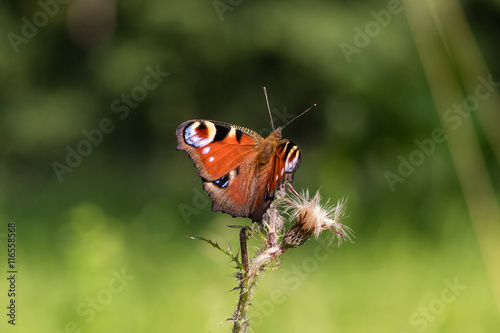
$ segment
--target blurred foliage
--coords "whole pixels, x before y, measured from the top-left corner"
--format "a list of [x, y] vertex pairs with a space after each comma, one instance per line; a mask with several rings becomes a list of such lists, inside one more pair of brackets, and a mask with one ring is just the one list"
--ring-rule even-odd
[[[266, 85], [277, 126], [317, 102], [318, 106], [286, 128], [283, 135], [300, 146], [304, 155], [293, 186], [318, 190], [333, 200], [348, 196], [348, 224], [356, 231], [356, 243], [335, 252], [302, 282], [297, 290], [285, 290], [286, 298], [255, 331], [262, 332], [291, 331], [340, 332], [381, 331], [416, 332], [408, 317], [440, 296], [444, 280], [458, 278], [468, 289], [429, 323], [426, 332], [459, 331], [499, 331], [500, 323], [482, 261], [446, 143], [436, 144], [436, 151], [392, 192], [383, 174], [397, 171], [401, 156], [406, 159], [417, 147], [414, 141], [429, 138], [433, 130], [441, 126], [404, 11], [391, 17], [390, 23], [347, 61], [340, 43], [353, 44], [356, 26], [361, 28], [374, 19], [371, 12], [387, 9], [387, 2], [365, 1], [242, 1], [220, 17], [211, 1], [130, 1], [44, 0], [40, 1], [4, 1], [0, 6], [1, 43], [0, 54], [0, 217], [2, 227], [12, 220], [18, 224], [19, 267], [19, 332], [64, 332], [66, 323], [74, 321], [83, 331], [164, 332], [229, 331], [229, 324], [217, 324], [230, 316], [237, 296], [226, 292], [235, 286], [226, 260], [205, 244], [189, 240], [185, 235], [198, 235], [236, 246], [237, 232], [224, 225], [244, 223], [221, 213], [213, 213], [188, 155], [176, 151], [175, 128], [190, 118], [214, 119], [248, 127], [264, 135], [269, 133], [270, 124], [262, 88]], [[500, 1], [465, 1], [460, 2], [488, 67], [498, 82], [500, 73], [498, 33], [500, 29]], [[134, 279], [89, 323], [75, 309], [107, 287], [114, 274], [124, 268]], [[254, 301], [263, 302], [275, 288], [290, 288], [281, 277], [311, 255], [317, 244], [311, 242], [309, 248], [292, 253], [282, 269], [266, 275]], [[53, 166], [54, 161], [68, 166], [68, 149], [84, 149], [85, 133], [99, 128], [106, 117], [113, 127], [70, 171], [57, 176]], [[483, 150], [498, 196], [500, 172], [489, 142], [483, 139]], [[24, 22], [44, 18], [48, 18], [25, 43], [13, 45], [11, 32], [23, 37]], [[168, 73], [154, 89], [146, 89], [144, 79], [155, 69]], [[179, 209], [180, 203], [193, 207], [202, 192], [201, 207], [185, 221]], [[137, 96], [145, 96], [126, 104], [127, 95]], [[0, 285], [2, 296], [7, 287], [4, 280]], [[3, 318], [0, 327], [10, 329]]]

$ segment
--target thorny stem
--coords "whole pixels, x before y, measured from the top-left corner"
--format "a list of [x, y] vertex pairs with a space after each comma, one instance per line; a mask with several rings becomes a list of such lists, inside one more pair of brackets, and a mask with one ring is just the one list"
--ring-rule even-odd
[[249, 274], [249, 265], [247, 245], [247, 229], [251, 229], [248, 227], [243, 227], [240, 232], [240, 242], [241, 254], [243, 270], [239, 275], [239, 291], [240, 289], [238, 305], [233, 315], [234, 326], [232, 332], [235, 333], [241, 332], [246, 333], [248, 326], [248, 320], [246, 317], [250, 301], [251, 295], [250, 290], [251, 288]]
[[250, 228], [248, 227], [243, 227], [240, 232], [240, 244], [242, 261], [243, 267], [245, 272], [248, 272], [249, 268], [248, 255], [247, 245], [246, 240], [247, 242], [247, 237], [246, 230]]

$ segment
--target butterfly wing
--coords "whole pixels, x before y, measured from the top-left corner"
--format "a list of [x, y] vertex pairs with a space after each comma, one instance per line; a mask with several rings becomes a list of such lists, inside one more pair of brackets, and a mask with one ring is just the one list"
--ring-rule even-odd
[[267, 167], [262, 169], [259, 176], [265, 186], [259, 193], [254, 203], [254, 207], [251, 216], [252, 220], [258, 221], [262, 221], [262, 216], [269, 207], [274, 198], [275, 192], [282, 183], [286, 181], [292, 182], [296, 171], [300, 163], [301, 157], [301, 152], [298, 146], [288, 140], [284, 139], [279, 141]]
[[288, 140], [281, 140], [278, 145], [276, 151], [276, 156], [274, 160], [273, 171], [268, 183], [268, 189], [269, 193], [274, 193], [277, 188], [281, 184], [286, 181], [292, 182], [296, 171], [300, 163], [301, 159], [301, 152], [298, 146], [292, 142]]
[[202, 179], [204, 188], [208, 193], [213, 201], [212, 210], [215, 211], [219, 210], [230, 214], [234, 217], [239, 216], [247, 216], [251, 214], [252, 183], [254, 178], [256, 153], [263, 138], [255, 132], [245, 128], [221, 122], [204, 120], [192, 120], [182, 123], [176, 130], [178, 144], [176, 149], [187, 151], [198, 171], [199, 175]]

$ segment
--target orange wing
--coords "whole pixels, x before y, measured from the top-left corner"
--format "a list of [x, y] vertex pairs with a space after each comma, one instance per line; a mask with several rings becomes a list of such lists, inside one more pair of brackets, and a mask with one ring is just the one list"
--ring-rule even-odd
[[215, 211], [219, 210], [230, 214], [234, 217], [239, 216], [249, 217], [251, 211], [252, 183], [255, 171], [255, 159], [257, 151], [262, 139], [257, 133], [245, 128], [221, 122], [204, 120], [193, 120], [184, 122], [176, 130], [178, 144], [176, 149], [187, 151], [195, 166], [198, 170], [199, 175], [202, 179], [204, 188], [208, 193], [213, 201], [212, 210]]

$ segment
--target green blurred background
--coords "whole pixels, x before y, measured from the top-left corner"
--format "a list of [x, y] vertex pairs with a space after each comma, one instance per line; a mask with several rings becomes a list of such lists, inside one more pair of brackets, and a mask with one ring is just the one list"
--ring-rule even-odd
[[[500, 105], [498, 87], [465, 114], [456, 129], [441, 116], [456, 103], [462, 103], [480, 85], [479, 76], [500, 81], [500, 1], [480, 0], [400, 3], [396, 1], [134, 1], [50, 0], [1, 2], [0, 8], [1, 43], [0, 56], [0, 221], [0, 332], [229, 332], [232, 324], [223, 321], [231, 316], [236, 300], [234, 272], [225, 257], [207, 244], [186, 238], [191, 235], [204, 236], [237, 249], [238, 230], [225, 226], [250, 222], [212, 211], [187, 153], [176, 151], [175, 129], [181, 122], [193, 118], [214, 119], [251, 128], [264, 136], [269, 134], [270, 123], [262, 88], [266, 85], [276, 125], [281, 125], [316, 102], [318, 106], [286, 128], [283, 136], [301, 146], [303, 158], [294, 180], [295, 189], [320, 190], [325, 198], [348, 198], [346, 225], [355, 230], [356, 240], [327, 255], [321, 245], [328, 241], [324, 236], [288, 253], [280, 269], [266, 273], [260, 281], [251, 312], [254, 332], [500, 332], [498, 250], [499, 143], [498, 130]], [[17, 223], [17, 314], [15, 327], [7, 323], [7, 223]], [[443, 127], [448, 135], [446, 142], [432, 140], [432, 131]], [[427, 142], [427, 151], [415, 142]], [[156, 83], [150, 73], [157, 71]]]

